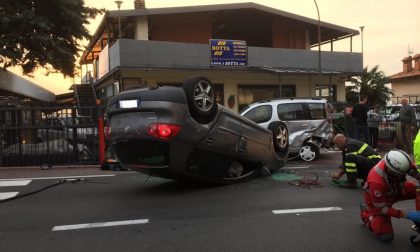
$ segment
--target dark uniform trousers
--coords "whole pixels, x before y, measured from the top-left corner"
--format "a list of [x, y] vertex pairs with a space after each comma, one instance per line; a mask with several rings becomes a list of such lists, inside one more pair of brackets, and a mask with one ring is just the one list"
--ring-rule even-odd
[[382, 157], [367, 144], [363, 142], [353, 139], [348, 139], [345, 153], [343, 153], [344, 157], [344, 166], [348, 181], [351, 184], [356, 184], [358, 178], [366, 181], [369, 172], [376, 164]]

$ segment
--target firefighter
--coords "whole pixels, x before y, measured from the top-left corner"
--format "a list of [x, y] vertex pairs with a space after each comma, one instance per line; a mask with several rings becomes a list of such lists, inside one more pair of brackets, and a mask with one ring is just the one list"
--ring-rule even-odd
[[373, 168], [369, 173], [364, 188], [364, 203], [360, 204], [361, 212], [361, 218], [366, 227], [380, 240], [385, 241], [392, 241], [394, 236], [391, 217], [398, 218], [403, 218], [414, 221], [416, 225], [420, 220], [420, 211], [415, 211], [407, 212], [391, 207], [394, 203], [401, 200], [414, 199], [416, 196], [416, 187], [415, 182], [406, 180], [407, 174], [419, 180], [420, 176], [415, 165], [406, 152], [399, 150], [390, 150]]
[[416, 136], [414, 141], [413, 142], [413, 149], [415, 162], [418, 167], [420, 167], [420, 130], [419, 130]]
[[358, 188], [357, 181], [358, 177], [364, 181], [366, 181], [367, 176], [372, 167], [381, 159], [381, 156], [372, 148], [367, 144], [361, 141], [346, 137], [342, 134], [338, 134], [334, 137], [333, 141], [342, 152], [343, 162], [339, 169], [339, 171], [332, 174], [333, 183], [337, 183], [338, 179], [345, 174], [347, 175], [347, 182], [343, 183], [338, 183], [339, 186], [345, 188]]

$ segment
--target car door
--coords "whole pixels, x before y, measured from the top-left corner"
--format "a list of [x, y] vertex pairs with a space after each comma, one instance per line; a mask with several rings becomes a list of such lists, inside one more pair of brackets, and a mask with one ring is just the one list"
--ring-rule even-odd
[[293, 103], [281, 103], [277, 105], [277, 113], [279, 120], [284, 122], [288, 128], [289, 136], [289, 148], [290, 152], [297, 152], [302, 147], [303, 141], [307, 139], [308, 135], [308, 131], [310, 131], [311, 127], [310, 123], [308, 121], [308, 116], [305, 110], [304, 104], [299, 102]]
[[305, 104], [306, 110], [308, 113], [309, 120], [307, 121], [310, 123], [310, 127], [312, 134], [321, 138], [328, 141], [332, 141], [332, 125], [330, 115], [329, 116], [330, 111], [326, 108], [326, 103], [320, 102], [309, 102]]

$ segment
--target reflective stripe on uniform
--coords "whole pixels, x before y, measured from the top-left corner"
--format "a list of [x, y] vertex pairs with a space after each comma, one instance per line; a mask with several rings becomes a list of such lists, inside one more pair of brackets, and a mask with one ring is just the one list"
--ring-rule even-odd
[[349, 173], [357, 173], [356, 164], [357, 163], [350, 163], [346, 162], [345, 164], [346, 172]]
[[371, 159], [372, 159], [376, 158], [381, 159], [381, 156], [379, 155], [371, 155], [366, 158]]
[[362, 144], [362, 146], [357, 152], [357, 154], [361, 154], [368, 146], [369, 145], [365, 143], [363, 146]]
[[[344, 163], [344, 165], [346, 168], [346, 172], [349, 173], [357, 173], [356, 164], [357, 163]], [[353, 167], [355, 168], [350, 168]]]
[[375, 166], [375, 170], [379, 176], [384, 177], [384, 171], [377, 166]]

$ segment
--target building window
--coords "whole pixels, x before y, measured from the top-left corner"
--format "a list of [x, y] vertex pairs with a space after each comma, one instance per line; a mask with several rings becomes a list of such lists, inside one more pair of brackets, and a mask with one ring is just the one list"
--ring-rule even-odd
[[296, 97], [296, 86], [294, 85], [282, 85], [281, 88], [281, 93], [282, 93], [281, 97]]
[[[243, 109], [248, 105], [260, 101], [265, 100], [282, 97], [296, 97], [296, 85], [281, 85], [281, 87], [278, 85], [238, 85], [238, 107], [240, 112]], [[280, 94], [281, 89], [281, 96]]]
[[[329, 88], [329, 85], [322, 85], [321, 88], [321, 98], [323, 98], [330, 101], [328, 92]], [[337, 101], [337, 89], [336, 85], [332, 85], [332, 101]], [[318, 97], [319, 97], [319, 86], [317, 85], [315, 90], [316, 90], [315, 96]]]

